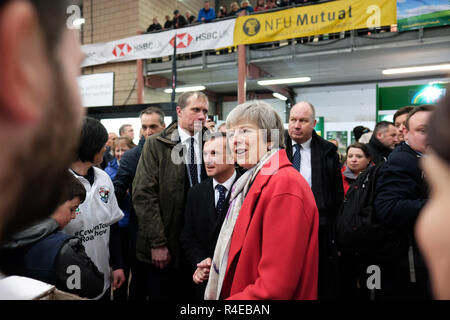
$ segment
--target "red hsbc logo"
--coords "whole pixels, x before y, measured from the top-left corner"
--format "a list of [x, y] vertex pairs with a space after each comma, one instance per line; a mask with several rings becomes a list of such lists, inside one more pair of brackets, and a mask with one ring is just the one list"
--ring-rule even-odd
[[[177, 39], [177, 49], [180, 48], [187, 48], [191, 43], [193, 39], [193, 38], [190, 34], [186, 33], [182, 33], [184, 34], [178, 34], [176, 35]], [[173, 48], [174, 44], [174, 38], [176, 37], [173, 37], [170, 42], [170, 43]]]
[[119, 44], [115, 46], [112, 52], [115, 57], [122, 57], [129, 53], [132, 49], [131, 46], [125, 43], [121, 44]]

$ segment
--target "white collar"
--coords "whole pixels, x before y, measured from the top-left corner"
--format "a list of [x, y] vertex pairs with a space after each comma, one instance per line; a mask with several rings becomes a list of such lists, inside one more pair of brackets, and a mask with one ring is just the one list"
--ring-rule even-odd
[[[301, 145], [304, 150], [309, 150], [311, 147], [312, 136], [310, 139], [303, 143]], [[292, 145], [294, 148], [294, 145], [299, 144], [296, 141], [292, 140]]]
[[[232, 176], [227, 180], [223, 183], [220, 183], [228, 190], [226, 191], [230, 191], [234, 181], [237, 174], [235, 169], [234, 172]], [[219, 183], [213, 178], [213, 186], [214, 190]]]
[[182, 128], [178, 125], [178, 131], [181, 143], [183, 143], [183, 144], [192, 137], [194, 137], [194, 139], [197, 143], [198, 139], [198, 135], [191, 136], [188, 131]]

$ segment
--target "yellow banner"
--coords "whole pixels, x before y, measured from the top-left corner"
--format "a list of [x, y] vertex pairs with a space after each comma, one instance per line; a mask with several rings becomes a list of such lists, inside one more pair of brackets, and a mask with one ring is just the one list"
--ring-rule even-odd
[[386, 26], [397, 23], [397, 0], [341, 0], [320, 4], [300, 7], [269, 13], [245, 16], [237, 18], [235, 27], [234, 38], [234, 45], [260, 43], [322, 34], [333, 33], [356, 29], [372, 28], [382, 26]]

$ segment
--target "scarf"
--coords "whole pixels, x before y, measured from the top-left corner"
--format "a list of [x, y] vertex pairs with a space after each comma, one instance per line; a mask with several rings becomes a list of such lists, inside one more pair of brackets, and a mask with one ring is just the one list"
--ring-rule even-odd
[[217, 300], [219, 299], [228, 262], [228, 255], [232, 236], [236, 221], [245, 198], [254, 180], [262, 168], [279, 149], [273, 149], [266, 153], [255, 166], [244, 173], [237, 181], [232, 188], [230, 199], [230, 205], [226, 216], [221, 228], [216, 245], [214, 253], [208, 281], [205, 293], [205, 300]]

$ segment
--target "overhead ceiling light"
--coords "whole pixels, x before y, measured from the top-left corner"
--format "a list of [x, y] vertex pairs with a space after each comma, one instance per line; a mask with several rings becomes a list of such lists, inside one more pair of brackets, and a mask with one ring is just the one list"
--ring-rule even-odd
[[443, 64], [439, 65], [434, 65], [424, 66], [410, 67], [402, 68], [386, 69], [381, 72], [386, 75], [397, 74], [407, 73], [422, 72], [435, 71], [446, 70], [450, 70], [450, 64]]
[[[176, 88], [175, 91], [177, 93], [193, 91], [202, 91], [206, 89], [206, 87], [204, 86], [194, 86], [190, 87], [186, 87]], [[168, 88], [170, 89], [165, 89], [164, 92], [169, 94], [172, 93], [172, 88]]]
[[274, 94], [273, 92], [273, 96], [281, 100], [286, 101], [288, 98], [285, 96], [275, 92]]
[[284, 84], [299, 83], [312, 81], [310, 77], [299, 77], [297, 78], [275, 79], [267, 80], [261, 80], [257, 82], [258, 84], [259, 85], [264, 86], [271, 85]]
[[442, 81], [438, 80], [436, 81], [429, 82], [429, 85], [442, 84], [450, 83], [447, 81]]

